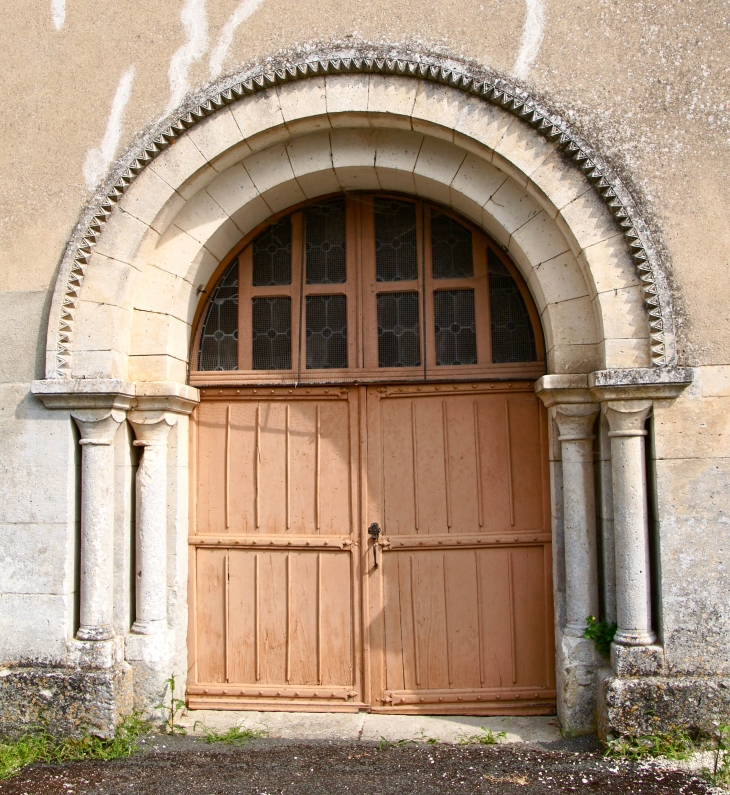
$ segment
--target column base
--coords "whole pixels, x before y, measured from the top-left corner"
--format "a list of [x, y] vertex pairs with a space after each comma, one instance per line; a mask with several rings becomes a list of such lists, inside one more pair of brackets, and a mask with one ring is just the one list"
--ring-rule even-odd
[[614, 643], [626, 646], [648, 646], [656, 643], [657, 637], [655, 633], [649, 630], [628, 630], [618, 629], [614, 637]]
[[132, 712], [132, 669], [122, 661], [110, 668], [93, 670], [88, 668], [53, 666], [21, 666], [5, 669], [0, 677], [0, 736], [15, 738], [32, 730], [42, 729], [55, 735], [78, 737], [87, 732], [103, 737], [111, 736], [122, 717]]
[[156, 635], [166, 633], [168, 626], [166, 619], [159, 619], [157, 620], [141, 620], [135, 621], [131, 629], [132, 634], [145, 635]]
[[115, 636], [114, 628], [110, 625], [97, 625], [87, 626], [81, 625], [75, 636], [80, 640], [85, 641], [98, 641], [109, 640]]
[[618, 735], [643, 736], [654, 733], [663, 732], [679, 727], [692, 731], [713, 732], [719, 723], [727, 722], [727, 718], [730, 713], [730, 678], [719, 677], [663, 676], [648, 676], [632, 678], [619, 678], [608, 669], [599, 674], [598, 723], [598, 736], [605, 740], [609, 734]]
[[596, 708], [597, 690], [596, 686], [598, 671], [608, 663], [597, 651], [592, 640], [567, 634], [563, 634], [559, 641], [557, 651], [557, 702], [558, 714], [563, 730], [573, 735], [592, 734], [596, 729]]

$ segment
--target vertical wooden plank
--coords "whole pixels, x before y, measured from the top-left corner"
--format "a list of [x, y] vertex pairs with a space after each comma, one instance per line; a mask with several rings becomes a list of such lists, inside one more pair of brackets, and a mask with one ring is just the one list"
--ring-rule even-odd
[[255, 440], [254, 453], [255, 459], [254, 463], [255, 477], [255, 515], [254, 520], [256, 532], [260, 525], [260, 503], [261, 483], [260, 468], [261, 464], [260, 433], [260, 405], [257, 401], [255, 415]]
[[508, 565], [509, 610], [510, 630], [511, 656], [512, 662], [512, 683], [515, 684], [517, 680], [517, 665], [516, 652], [515, 629], [514, 598], [513, 554], [510, 550], [507, 557]]
[[291, 474], [290, 470], [291, 466], [290, 441], [290, 405], [288, 402], [285, 409], [285, 493], [286, 529], [290, 530], [291, 524], [290, 486]]
[[225, 622], [224, 629], [225, 647], [224, 651], [225, 667], [225, 681], [230, 682], [230, 583], [229, 570], [230, 564], [228, 551], [224, 558], [224, 575], [223, 579], [224, 589], [224, 606]]
[[410, 555], [410, 585], [411, 615], [413, 630], [413, 641], [415, 665], [416, 681], [417, 688], [421, 686], [421, 672], [419, 648], [419, 639], [418, 624], [416, 618], [415, 579], [414, 576], [414, 556]]
[[257, 684], [261, 678], [260, 653], [261, 646], [260, 641], [260, 627], [261, 623], [260, 612], [260, 583], [259, 556], [257, 552], [254, 556], [254, 589], [255, 593], [254, 600], [254, 623], [255, 661], [255, 677]]
[[413, 488], [414, 498], [414, 505], [415, 527], [417, 533], [419, 529], [419, 502], [418, 479], [417, 425], [416, 408], [415, 400], [411, 402], [412, 447]]
[[480, 684], [484, 688], [485, 680], [484, 655], [483, 622], [483, 604], [482, 581], [481, 558], [478, 550], [474, 550], [474, 554], [476, 575], [477, 591], [477, 608], [478, 630], [479, 660]]
[[316, 608], [317, 612], [316, 623], [317, 667], [317, 684], [322, 685], [322, 553], [317, 553], [317, 575], [316, 598]]
[[474, 429], [475, 449], [476, 480], [477, 484], [478, 523], [480, 528], [483, 527], [483, 510], [482, 477], [481, 452], [481, 438], [479, 422], [479, 409], [477, 400], [474, 398], [473, 403]]
[[216, 549], [198, 549], [196, 570], [197, 578], [197, 595], [198, 621], [197, 654], [199, 682], [220, 683], [225, 682], [225, 613], [223, 576], [225, 551]]
[[197, 591], [196, 554], [196, 546], [190, 545], [188, 549], [188, 564], [189, 568], [188, 577], [188, 661], [189, 681], [193, 683], [199, 683], [197, 651], [198, 643], [198, 625], [197, 621], [198, 609]]
[[321, 533], [320, 498], [320, 479], [321, 433], [321, 404], [318, 402], [316, 406], [316, 420], [315, 443], [315, 520], [317, 532]]
[[449, 613], [448, 609], [449, 593], [447, 572], [446, 555], [442, 553], [443, 587], [444, 611], [445, 629], [446, 641], [445, 645], [448, 681], [450, 688], [453, 683], [453, 677], [451, 645], [451, 637], [449, 629]]
[[228, 402], [226, 410], [225, 447], [225, 467], [224, 478], [225, 500], [225, 525], [227, 531], [230, 527], [230, 502], [229, 498], [230, 490], [230, 446], [231, 424], [231, 404]]
[[291, 683], [291, 642], [292, 638], [291, 611], [291, 553], [287, 552], [286, 555], [286, 682]]
[[442, 426], [444, 454], [444, 472], [445, 482], [446, 504], [447, 527], [450, 529], [452, 525], [451, 493], [450, 470], [450, 458], [448, 428], [448, 414], [447, 401], [442, 399]]
[[514, 496], [512, 470], [512, 447], [510, 425], [509, 399], [505, 398], [504, 402], [505, 412], [505, 421], [507, 445], [506, 447], [507, 453], [507, 468], [508, 488], [510, 523], [512, 527], [515, 523]]

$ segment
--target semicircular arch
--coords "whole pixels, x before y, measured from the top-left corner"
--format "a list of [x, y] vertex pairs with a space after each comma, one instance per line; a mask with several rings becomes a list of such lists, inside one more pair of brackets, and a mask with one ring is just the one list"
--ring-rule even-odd
[[[602, 367], [635, 367], [669, 363], [666, 324], [672, 311], [654, 277], [658, 261], [641, 236], [634, 208], [625, 202], [620, 212], [605, 201], [607, 177], [575, 166], [566, 159], [564, 141], [540, 134], [543, 122], [526, 124], [500, 104], [484, 102], [486, 84], [460, 74], [457, 89], [441, 73], [412, 76], [379, 74], [374, 67], [348, 71], [289, 82], [278, 77], [267, 91], [242, 89], [244, 96], [201, 114], [198, 124], [191, 113], [177, 123], [181, 131], [145, 164], [137, 158], [119, 179], [114, 203], [101, 203], [101, 214], [93, 212], [84, 238], [70, 243], [57, 284], [50, 324], [47, 377], [97, 377], [179, 381], [185, 378], [190, 327], [199, 292], [234, 242], [272, 214], [305, 199], [339, 190], [397, 190], [448, 205], [484, 229], [510, 253], [528, 283], [543, 318], [550, 372], [585, 372]], [[632, 220], [628, 237], [622, 227]]]

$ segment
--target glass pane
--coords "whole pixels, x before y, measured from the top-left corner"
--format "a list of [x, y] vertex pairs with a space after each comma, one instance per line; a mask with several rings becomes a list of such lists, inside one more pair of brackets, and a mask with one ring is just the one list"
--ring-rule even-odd
[[475, 320], [475, 302], [473, 290], [453, 290], [434, 292], [435, 339], [436, 343], [436, 365], [464, 365], [477, 363], [477, 354]]
[[472, 232], [447, 216], [433, 213], [431, 217], [432, 263], [434, 279], [459, 278], [468, 278], [473, 276]]
[[378, 282], [408, 281], [417, 279], [418, 271], [416, 237], [416, 215], [414, 203], [386, 199], [375, 199], [375, 220], [376, 278]]
[[314, 206], [305, 210], [306, 268], [306, 284], [323, 284], [344, 283], [346, 279], [345, 201], [339, 200]]
[[204, 321], [201, 337], [198, 366], [200, 371], [225, 371], [238, 369], [238, 259], [235, 259], [227, 269], [213, 290], [213, 296]]
[[286, 217], [273, 225], [256, 237], [253, 243], [253, 272], [252, 283], [254, 287], [261, 286], [286, 285], [291, 283], [291, 217]]
[[347, 300], [345, 295], [318, 295], [306, 297], [306, 369], [317, 369], [348, 368], [347, 346]]
[[378, 351], [379, 367], [411, 367], [420, 365], [419, 292], [382, 293], [377, 297], [378, 341]]
[[492, 345], [492, 359], [493, 363], [528, 362], [537, 361], [535, 337], [525, 302], [514, 279], [499, 258], [490, 251], [488, 259]]
[[291, 297], [263, 298], [252, 298], [252, 332], [253, 344], [252, 348], [253, 370], [291, 370]]

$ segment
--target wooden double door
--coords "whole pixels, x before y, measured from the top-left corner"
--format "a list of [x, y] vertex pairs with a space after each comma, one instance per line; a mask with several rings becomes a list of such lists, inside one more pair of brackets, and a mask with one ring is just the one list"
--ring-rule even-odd
[[204, 389], [193, 421], [191, 441], [192, 487], [190, 558], [189, 707], [204, 708], [478, 714], [550, 714], [555, 701], [550, 535], [545, 418], [529, 382], [433, 385]]

